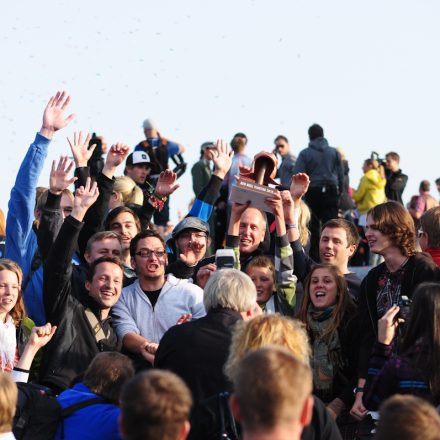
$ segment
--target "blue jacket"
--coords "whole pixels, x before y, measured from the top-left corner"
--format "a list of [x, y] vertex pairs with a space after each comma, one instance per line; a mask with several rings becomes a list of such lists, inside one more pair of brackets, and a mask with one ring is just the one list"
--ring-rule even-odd
[[306, 173], [310, 178], [310, 187], [318, 187], [326, 185], [335, 185], [340, 193], [343, 188], [343, 172], [341, 158], [338, 152], [335, 148], [329, 146], [325, 138], [321, 137], [310, 141], [308, 148], [302, 150], [299, 155], [295, 165], [294, 173]]
[[[121, 440], [118, 428], [118, 418], [120, 414], [120, 410], [118, 406], [107, 402], [103, 399], [103, 403], [94, 404], [78, 410], [64, 419], [64, 430], [65, 440], [75, 440], [79, 439], [84, 440], [97, 440], [101, 439], [106, 440]], [[92, 392], [87, 386], [82, 383], [78, 383], [72, 388], [66, 390], [59, 395], [57, 399], [63, 409], [82, 401], [100, 397]], [[61, 439], [61, 427], [59, 426], [56, 433], [55, 440]]]
[[[34, 141], [30, 146], [17, 174], [16, 180], [10, 196], [6, 226], [6, 244], [5, 257], [17, 262], [23, 270], [23, 280], [26, 280], [30, 270], [33, 257], [37, 249], [37, 237], [33, 228], [36, 187], [46, 159], [50, 140], [37, 133]], [[42, 265], [38, 270], [34, 273], [24, 293], [24, 303], [29, 317], [38, 325], [42, 325], [46, 323], [44, 308], [42, 298], [43, 274]]]

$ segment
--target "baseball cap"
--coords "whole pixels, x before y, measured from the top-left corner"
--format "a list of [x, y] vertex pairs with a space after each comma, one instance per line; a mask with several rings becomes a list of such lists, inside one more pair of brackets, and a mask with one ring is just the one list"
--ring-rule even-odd
[[143, 151], [136, 151], [134, 152], [129, 154], [126, 160], [126, 165], [130, 166], [143, 163], [151, 164], [151, 162], [147, 153]]
[[145, 129], [156, 130], [156, 131], [158, 130], [157, 126], [154, 121], [150, 118], [148, 118], [143, 121], [143, 128]]
[[172, 237], [175, 238], [183, 231], [187, 229], [192, 229], [204, 232], [208, 235], [210, 234], [209, 224], [197, 217], [186, 217], [178, 223], [175, 227], [172, 233]]

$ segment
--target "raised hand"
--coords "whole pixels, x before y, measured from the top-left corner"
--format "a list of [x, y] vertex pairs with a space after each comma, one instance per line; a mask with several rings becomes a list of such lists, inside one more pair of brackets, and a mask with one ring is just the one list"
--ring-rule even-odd
[[277, 193], [272, 196], [266, 198], [265, 200], [265, 204], [271, 209], [273, 214], [277, 217], [282, 217], [284, 218], [282, 199], [281, 195], [279, 191], [277, 191]]
[[116, 168], [118, 166], [125, 160], [129, 152], [130, 147], [128, 145], [121, 143], [117, 143], [112, 145], [107, 155], [106, 160], [106, 165]]
[[390, 345], [394, 339], [395, 333], [399, 323], [403, 322], [403, 319], [396, 319], [400, 309], [397, 305], [393, 305], [383, 316], [378, 322], [378, 342], [386, 345]]
[[167, 169], [167, 170], [163, 171], [160, 173], [158, 181], [156, 185], [155, 192], [160, 196], [167, 196], [171, 194], [178, 189], [180, 185], [177, 182], [177, 175], [173, 171]]
[[304, 173], [299, 173], [292, 176], [292, 180], [290, 188], [290, 192], [294, 201], [298, 201], [304, 196], [308, 189], [310, 182], [309, 176]]
[[218, 139], [216, 142], [216, 148], [208, 150], [209, 158], [213, 161], [214, 165], [214, 175], [215, 175], [223, 179], [229, 170], [231, 166], [234, 153], [233, 151], [228, 152], [228, 146], [226, 142], [222, 139]]
[[70, 96], [65, 92], [58, 91], [55, 96], [51, 97], [43, 113], [43, 123], [40, 132], [41, 134], [49, 139], [53, 137], [54, 132], [58, 131], [66, 126], [74, 119], [75, 115], [71, 114], [66, 117], [65, 112], [70, 102]]
[[39, 327], [33, 327], [28, 343], [37, 350], [41, 348], [47, 344], [52, 338], [57, 328], [56, 326], [52, 326], [48, 323], [43, 326]]
[[73, 167], [74, 162], [70, 160], [65, 156], [61, 156], [57, 166], [55, 159], [52, 163], [52, 166], [50, 176], [50, 184], [49, 189], [52, 194], [59, 195], [67, 188], [78, 179], [75, 177], [69, 178], [69, 175]]
[[89, 149], [89, 142], [91, 137], [89, 133], [83, 141], [83, 133], [81, 131], [78, 133], [74, 131], [74, 137], [72, 142], [71, 139], [67, 138], [69, 144], [74, 158], [76, 167], [86, 167], [88, 162], [92, 156], [94, 150], [97, 144], [93, 144]]
[[71, 216], [82, 222], [85, 214], [90, 207], [97, 199], [99, 195], [99, 192], [96, 180], [92, 185], [90, 177], [88, 177], [85, 186], [82, 186], [77, 189], [75, 194], [73, 210]]
[[116, 169], [126, 158], [129, 152], [129, 146], [125, 144], [121, 143], [117, 143], [112, 145], [106, 157], [106, 161], [103, 168], [102, 172], [107, 178], [112, 179], [115, 173]]

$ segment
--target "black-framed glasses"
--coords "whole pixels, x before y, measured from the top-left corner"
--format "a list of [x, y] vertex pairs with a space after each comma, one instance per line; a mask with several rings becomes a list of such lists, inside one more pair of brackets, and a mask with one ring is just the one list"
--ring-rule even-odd
[[153, 254], [159, 259], [164, 257], [166, 253], [166, 251], [161, 249], [157, 250], [143, 249], [139, 251], [134, 254], [144, 259], [147, 258], [151, 257]]

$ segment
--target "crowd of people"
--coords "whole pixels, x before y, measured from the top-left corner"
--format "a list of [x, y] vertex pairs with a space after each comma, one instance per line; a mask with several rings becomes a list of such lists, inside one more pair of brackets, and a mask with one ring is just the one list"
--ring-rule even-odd
[[[240, 439], [358, 439], [365, 438], [440, 439], [440, 374], [437, 369], [440, 358], [440, 205], [430, 193], [430, 181], [421, 181], [419, 193], [404, 207], [402, 197], [408, 178], [399, 167], [399, 154], [390, 151], [382, 160], [375, 154], [364, 160], [362, 178], [357, 189], [350, 187], [348, 162], [341, 151], [329, 146], [322, 127], [314, 123], [308, 130], [310, 144], [295, 157], [286, 135], [276, 136], [273, 151], [266, 154], [276, 166], [276, 178], [264, 200], [264, 209], [256, 206], [250, 193], [248, 203], [239, 203], [230, 196], [239, 176], [257, 176], [255, 161], [246, 155], [247, 135], [238, 132], [229, 144], [222, 140], [201, 144], [200, 160], [191, 167], [194, 197], [187, 214], [174, 226], [170, 221], [170, 199], [190, 190], [179, 187], [178, 179], [186, 170], [185, 147], [162, 136], [152, 119], [144, 120], [145, 139], [133, 149], [121, 142], [108, 146], [104, 136], [76, 133], [68, 139], [71, 155], [53, 161], [47, 188], [37, 186], [52, 138], [75, 118], [67, 113], [71, 97], [59, 91], [44, 109], [42, 126], [24, 157], [11, 192], [6, 219], [0, 212], [0, 439]], [[116, 176], [118, 166], [124, 166], [123, 176]], [[363, 277], [357, 265], [368, 266]]]

